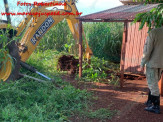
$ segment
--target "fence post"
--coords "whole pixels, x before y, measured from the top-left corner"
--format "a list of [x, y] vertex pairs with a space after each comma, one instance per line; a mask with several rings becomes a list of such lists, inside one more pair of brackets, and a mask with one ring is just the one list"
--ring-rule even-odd
[[82, 76], [82, 22], [83, 21], [79, 20], [79, 78], [83, 77]]
[[160, 80], [159, 83], [160, 95], [163, 96], [163, 72]]
[[[8, 2], [7, 0], [4, 0], [4, 4], [6, 13], [9, 13], [9, 9]], [[8, 24], [11, 24], [11, 20], [10, 15], [6, 15], [7, 17]]]
[[124, 70], [125, 56], [126, 47], [127, 37], [128, 26], [128, 22], [124, 22], [124, 26], [123, 37], [122, 43], [121, 56], [120, 69], [121, 73], [120, 80], [120, 86], [123, 87], [123, 86], [124, 80], [123, 82], [124, 78]]

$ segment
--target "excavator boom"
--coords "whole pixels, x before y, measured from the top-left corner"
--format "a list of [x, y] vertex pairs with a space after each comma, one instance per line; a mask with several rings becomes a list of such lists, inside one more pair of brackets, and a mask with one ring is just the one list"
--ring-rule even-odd
[[[66, 19], [69, 27], [72, 33], [77, 45], [79, 41], [79, 20], [77, 19], [76, 18], [80, 16], [80, 14], [77, 9], [75, 4], [74, 0], [64, 0], [64, 8], [62, 9], [50, 9], [49, 11], [49, 7], [54, 8], [56, 8], [57, 2], [59, 6], [61, 2], [59, 1], [57, 1], [53, 0], [54, 4], [49, 4], [52, 2], [45, 2], [44, 4], [50, 6], [41, 6], [33, 5], [33, 7], [30, 12], [31, 13], [35, 13], [34, 15], [30, 15], [30, 14], [26, 16], [25, 20], [20, 23], [17, 28], [17, 35], [15, 36], [19, 36], [25, 31], [19, 43], [18, 44], [19, 54], [21, 58], [20, 60], [23, 62], [25, 62], [30, 56], [34, 51], [39, 43], [41, 39], [45, 34], [47, 32], [54, 26], [60, 22], [64, 19]], [[92, 54], [91, 48], [90, 50], [87, 40], [86, 42], [87, 46], [86, 51], [87, 58], [90, 58], [90, 54], [91, 56]], [[7, 24], [4, 24], [0, 26], [0, 28], [7, 28]], [[9, 70], [11, 73], [11, 68], [10, 68], [6, 70]], [[2, 74], [0, 72], [0, 80], [1, 78]]]

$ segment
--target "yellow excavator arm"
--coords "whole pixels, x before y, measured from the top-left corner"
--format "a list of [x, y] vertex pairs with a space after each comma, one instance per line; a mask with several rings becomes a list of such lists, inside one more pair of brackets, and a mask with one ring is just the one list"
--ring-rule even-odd
[[[70, 29], [77, 44], [79, 41], [79, 20], [75, 18], [79, 17], [79, 15], [75, 13], [78, 12], [78, 11], [74, 2], [74, 0], [64, 0], [64, 9], [58, 10], [60, 9], [54, 10], [55, 9], [49, 10], [48, 7], [56, 7], [52, 5], [48, 2], [45, 3], [50, 5], [52, 6], [33, 6], [33, 7], [30, 11], [30, 13], [49, 13], [49, 15], [27, 15], [27, 16], [24, 21], [21, 22], [16, 29], [17, 33], [16, 36], [22, 36], [21, 40], [20, 41], [17, 46], [14, 42], [10, 45], [9, 46], [10, 50], [9, 54], [15, 59], [17, 59], [17, 61], [15, 61], [15, 66], [14, 70], [12, 70], [12, 66], [10, 62], [8, 61], [6, 65], [6, 70], [4, 70], [3, 65], [0, 68], [0, 78], [4, 81], [14, 80], [17, 78], [20, 67], [20, 60], [24, 62], [27, 60], [34, 51], [39, 43], [41, 39], [44, 35], [47, 32], [54, 26], [58, 23], [62, 21], [64, 19], [66, 19], [68, 23]], [[86, 39], [85, 37], [87, 47], [86, 50], [85, 54], [85, 58], [90, 59], [91, 55], [93, 54], [90, 48]], [[0, 29], [6, 29], [8, 25], [7, 23], [0, 23]], [[64, 13], [64, 15], [51, 15], [52, 11], [54, 13], [60, 13], [60, 14]], [[60, 1], [56, 1], [54, 0], [54, 4], [56, 3], [60, 3]]]
[[[24, 63], [26, 61], [33, 52], [39, 43], [44, 34], [48, 31], [54, 26], [58, 23], [62, 21], [64, 19], [66, 19], [73, 36], [77, 43], [78, 43], [79, 39], [79, 31], [78, 33], [79, 27], [79, 20], [75, 18], [79, 17], [80, 16], [75, 13], [78, 12], [78, 11], [74, 2], [72, 1], [74, 0], [66, 0], [65, 3], [64, 9], [60, 10], [50, 10], [46, 9], [50, 6], [34, 6], [31, 11], [31, 13], [35, 12], [35, 13], [39, 12], [40, 13], [49, 13], [53, 12], [58, 13], [68, 13], [65, 15], [49, 15], [47, 16], [43, 15], [38, 17], [38, 15], [34, 16], [32, 16], [28, 15], [26, 19], [22, 22], [19, 25], [17, 29], [17, 36], [24, 30], [28, 23], [31, 22], [28, 27], [19, 44], [19, 48], [21, 59]], [[92, 55], [92, 52], [90, 48], [89, 49], [88, 41], [87, 43], [86, 41], [87, 45], [86, 51], [87, 55]], [[59, 1], [54, 1], [55, 3], [59, 3]], [[75, 14], [73, 15], [69, 14], [71, 13]], [[87, 56], [87, 58], [90, 58], [90, 56]], [[52, 7], [51, 5], [50, 7]], [[48, 2], [47, 3], [48, 5]]]

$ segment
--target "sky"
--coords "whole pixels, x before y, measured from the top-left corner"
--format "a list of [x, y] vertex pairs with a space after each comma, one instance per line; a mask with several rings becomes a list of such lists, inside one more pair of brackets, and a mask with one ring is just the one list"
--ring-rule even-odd
[[97, 12], [111, 8], [115, 8], [114, 7], [122, 5], [122, 3], [118, 0], [79, 0], [78, 4], [77, 2], [77, 7], [79, 12], [83, 12], [83, 15], [87, 15], [88, 14]]
[[[85, 15], [101, 11], [112, 8], [114, 8], [114, 7], [122, 5], [122, 3], [118, 0], [78, 0], [78, 3], [76, 4], [78, 11], [84, 13], [81, 15]], [[20, 8], [21, 7], [17, 7], [17, 1], [33, 3], [33, 2], [38, 1], [36, 2], [49, 1], [47, 0], [8, 0], [10, 9], [11, 12], [20, 9]], [[2, 11], [4, 12], [3, 0], [0, 0], [0, 7], [3, 9], [0, 9], [0, 19], [6, 19], [6, 17], [2, 17], [1, 13]], [[18, 20], [18, 19], [22, 17], [16, 17], [14, 18]], [[20, 11], [22, 10], [18, 10]]]

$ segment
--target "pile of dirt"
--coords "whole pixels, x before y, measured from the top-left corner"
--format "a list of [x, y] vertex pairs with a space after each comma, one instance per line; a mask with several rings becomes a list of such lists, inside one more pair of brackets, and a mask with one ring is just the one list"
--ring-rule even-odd
[[58, 60], [58, 62], [57, 69], [63, 71], [68, 71], [68, 74], [72, 75], [76, 73], [77, 73], [78, 69], [79, 60], [74, 58], [74, 56], [68, 55], [65, 55], [61, 56]]

